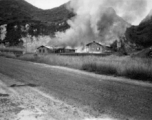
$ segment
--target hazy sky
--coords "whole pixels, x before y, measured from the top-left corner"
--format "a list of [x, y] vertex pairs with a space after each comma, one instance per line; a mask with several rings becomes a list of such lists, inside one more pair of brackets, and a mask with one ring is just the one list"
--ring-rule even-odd
[[69, 1], [70, 0], [25, 0], [28, 2], [39, 8], [44, 9], [48, 9], [59, 6]]

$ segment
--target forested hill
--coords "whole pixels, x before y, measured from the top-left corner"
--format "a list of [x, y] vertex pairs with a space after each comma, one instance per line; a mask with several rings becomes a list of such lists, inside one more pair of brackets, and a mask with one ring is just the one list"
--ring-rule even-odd
[[127, 29], [126, 34], [126, 36], [129, 41], [138, 45], [145, 48], [146, 46], [146, 48], [152, 46], [152, 22], [151, 11], [150, 14], [137, 26], [133, 26]]
[[[0, 0], [0, 26], [7, 25], [6, 28], [7, 34], [6, 32], [6, 37], [4, 40], [0, 39], [0, 43], [2, 42], [4, 43], [9, 42], [11, 46], [19, 44], [18, 43], [20, 38], [29, 34], [33, 36], [40, 35], [47, 35], [51, 34], [52, 35], [57, 31], [64, 31], [69, 28], [69, 26], [66, 21], [70, 18], [74, 16], [74, 14], [68, 10], [66, 9], [66, 5], [62, 5], [59, 7], [48, 10], [43, 10], [36, 7], [23, 0]], [[2, 31], [0, 31], [0, 34], [2, 34]]]

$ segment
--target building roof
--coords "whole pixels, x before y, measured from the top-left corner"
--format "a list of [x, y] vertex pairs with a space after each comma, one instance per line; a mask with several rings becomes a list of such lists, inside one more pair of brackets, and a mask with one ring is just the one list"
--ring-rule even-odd
[[104, 45], [96, 41], [92, 41], [94, 42], [91, 42], [87, 44], [86, 45], [86, 46], [90, 46], [92, 44], [98, 44], [100, 46], [104, 46]]
[[44, 47], [48, 49], [52, 49], [54, 48], [50, 46], [46, 46], [42, 45], [43, 46], [40, 46], [36, 49], [42, 48], [40, 47]]

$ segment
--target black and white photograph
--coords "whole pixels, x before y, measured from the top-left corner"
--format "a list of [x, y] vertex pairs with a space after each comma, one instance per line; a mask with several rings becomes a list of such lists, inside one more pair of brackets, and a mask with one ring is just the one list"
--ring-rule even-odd
[[152, 120], [152, 0], [0, 0], [0, 120]]

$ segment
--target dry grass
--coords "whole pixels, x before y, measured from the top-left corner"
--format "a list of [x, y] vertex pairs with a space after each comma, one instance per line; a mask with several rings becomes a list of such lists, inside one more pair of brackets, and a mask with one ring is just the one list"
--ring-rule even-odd
[[24, 56], [21, 59], [32, 61], [41, 62], [39, 63], [44, 63], [52, 65], [64, 66], [74, 68], [83, 70], [100, 74], [110, 75], [128, 77], [126, 78], [136, 79], [144, 81], [151, 81], [152, 79], [152, 60], [150, 59], [137, 58], [123, 57], [111, 56], [107, 57], [89, 56], [65, 56], [52, 54], [52, 55], [45, 56], [41, 56], [35, 57], [30, 55]]
[[3, 56], [9, 58], [15, 58], [16, 56], [12, 53], [1, 53], [0, 51], [0, 56]]

